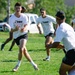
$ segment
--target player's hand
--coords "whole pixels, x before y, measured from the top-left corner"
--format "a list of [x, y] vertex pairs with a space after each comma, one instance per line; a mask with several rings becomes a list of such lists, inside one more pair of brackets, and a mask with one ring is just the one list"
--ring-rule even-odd
[[62, 45], [58, 45], [57, 48], [62, 49], [65, 47]]
[[17, 24], [15, 28], [16, 31], [19, 30], [19, 26]]
[[24, 32], [24, 28], [20, 28], [22, 29], [19, 31]]

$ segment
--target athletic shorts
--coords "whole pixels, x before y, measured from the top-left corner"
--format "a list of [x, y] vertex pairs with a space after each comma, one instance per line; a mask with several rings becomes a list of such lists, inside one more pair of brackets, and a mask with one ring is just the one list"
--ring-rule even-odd
[[62, 61], [64, 63], [71, 66], [75, 63], [75, 49], [72, 49], [68, 51]]
[[22, 39], [26, 39], [27, 41], [28, 37], [28, 34], [25, 34], [18, 37], [19, 38], [14, 39], [17, 45], [20, 45], [20, 40]]
[[47, 36], [54, 37], [54, 33], [49, 33], [49, 34], [44, 37], [46, 38]]

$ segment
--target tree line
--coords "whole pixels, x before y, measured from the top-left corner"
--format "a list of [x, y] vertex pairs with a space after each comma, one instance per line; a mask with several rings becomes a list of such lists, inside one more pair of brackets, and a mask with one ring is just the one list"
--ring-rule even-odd
[[[65, 12], [66, 14], [66, 20], [69, 24], [71, 19], [71, 18], [75, 16], [75, 6], [71, 7], [69, 7], [64, 4], [64, 0], [35, 0], [35, 7], [33, 9], [29, 9], [26, 4], [25, 5], [26, 0], [10, 0], [10, 13], [14, 13], [14, 4], [17, 2], [21, 2], [22, 5], [27, 8], [27, 12], [30, 13], [28, 12], [33, 13], [40, 15], [39, 10], [42, 6], [43, 7], [46, 8], [47, 14], [51, 15], [55, 17], [56, 12], [59, 10], [61, 10]], [[0, 16], [2, 20], [7, 14], [7, 0], [0, 0], [0, 8], [1, 6], [0, 11]]]

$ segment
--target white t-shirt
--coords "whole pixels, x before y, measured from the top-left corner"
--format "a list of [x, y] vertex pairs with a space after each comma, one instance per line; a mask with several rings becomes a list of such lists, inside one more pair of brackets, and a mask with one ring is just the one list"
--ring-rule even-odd
[[61, 42], [62, 40], [64, 47], [65, 47], [67, 51], [71, 49], [75, 49], [75, 34], [73, 28], [69, 25], [66, 23], [65, 22], [61, 23], [61, 25], [57, 28], [56, 32], [56, 36], [54, 42]]
[[41, 23], [43, 30], [45, 36], [49, 34], [50, 33], [54, 33], [54, 30], [53, 23], [56, 24], [56, 19], [53, 17], [48, 15], [47, 14], [45, 18], [41, 18], [43, 17], [41, 15], [37, 20], [37, 24]]
[[13, 30], [14, 28], [15, 30], [16, 25], [18, 25], [20, 27], [18, 31], [13, 32], [13, 37], [14, 39], [22, 35], [27, 33], [29, 31], [27, 30], [23, 32], [19, 31], [21, 30], [21, 28], [25, 27], [23, 26], [28, 24], [28, 19], [26, 15], [22, 13], [21, 14], [19, 18], [17, 17], [13, 14], [9, 19], [9, 24]]

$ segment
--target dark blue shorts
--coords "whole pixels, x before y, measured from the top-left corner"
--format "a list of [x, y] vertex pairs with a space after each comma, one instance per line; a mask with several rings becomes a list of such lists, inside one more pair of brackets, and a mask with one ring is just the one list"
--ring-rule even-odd
[[54, 37], [54, 33], [49, 33], [49, 34], [44, 37], [46, 38], [47, 36]]
[[26, 39], [27, 41], [28, 37], [28, 34], [25, 34], [18, 37], [19, 38], [14, 39], [17, 45], [20, 45], [20, 40], [22, 39]]
[[66, 54], [62, 61], [64, 63], [71, 66], [75, 63], [75, 49], [71, 49], [73, 50], [69, 50]]

